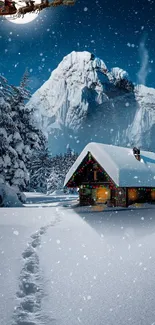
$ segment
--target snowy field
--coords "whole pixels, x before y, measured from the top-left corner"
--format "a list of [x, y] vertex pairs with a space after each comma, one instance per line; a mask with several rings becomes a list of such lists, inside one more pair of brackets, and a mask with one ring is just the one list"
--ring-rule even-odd
[[128, 324], [141, 325], [155, 325], [155, 207], [151, 205], [124, 209], [104, 209], [100, 211], [93, 207], [76, 207], [76, 196], [45, 196], [28, 194], [27, 199], [27, 205], [23, 208], [0, 208], [0, 307], [1, 325], [75, 325], [79, 324], [88, 325], [124, 325]]

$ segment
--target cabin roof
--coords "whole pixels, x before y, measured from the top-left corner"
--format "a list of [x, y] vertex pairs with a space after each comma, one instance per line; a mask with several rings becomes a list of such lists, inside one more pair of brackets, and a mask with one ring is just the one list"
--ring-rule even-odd
[[89, 152], [107, 173], [115, 183], [117, 186], [124, 187], [155, 187], [155, 152], [141, 151], [140, 153], [141, 159], [139, 162], [134, 156], [132, 148], [128, 148], [92, 142], [87, 145], [83, 150], [67, 174], [65, 179], [64, 186], [66, 186], [72, 176], [88, 153]]

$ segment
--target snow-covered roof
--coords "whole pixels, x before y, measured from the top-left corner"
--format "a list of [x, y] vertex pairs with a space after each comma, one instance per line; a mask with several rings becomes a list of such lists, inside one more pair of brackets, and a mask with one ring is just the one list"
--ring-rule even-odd
[[155, 187], [155, 152], [140, 151], [141, 159], [139, 162], [134, 156], [132, 148], [128, 148], [98, 143], [89, 143], [83, 150], [67, 174], [65, 179], [64, 186], [66, 185], [83, 160], [86, 156], [89, 151], [99, 164], [100, 164], [115, 183], [117, 185], [121, 187]]

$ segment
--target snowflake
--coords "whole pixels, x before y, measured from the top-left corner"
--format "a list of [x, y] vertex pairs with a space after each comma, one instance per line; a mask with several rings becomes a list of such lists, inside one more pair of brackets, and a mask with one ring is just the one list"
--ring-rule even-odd
[[128, 101], [127, 103], [126, 101], [125, 106], [128, 107], [129, 105]]
[[19, 235], [19, 233], [16, 229], [14, 232], [13, 230], [13, 234], [17, 236]]
[[87, 300], [91, 300], [91, 296], [89, 294], [87, 297]]

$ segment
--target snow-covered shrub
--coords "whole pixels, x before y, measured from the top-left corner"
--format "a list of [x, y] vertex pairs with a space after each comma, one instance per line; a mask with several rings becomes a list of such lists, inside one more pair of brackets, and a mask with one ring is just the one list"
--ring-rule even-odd
[[11, 189], [13, 189], [17, 195], [17, 196], [21, 203], [22, 202], [24, 205], [26, 202], [26, 197], [24, 193], [20, 191], [18, 187], [16, 186], [11, 186]]
[[19, 199], [15, 191], [8, 185], [0, 183], [0, 207], [22, 207], [23, 205]]

